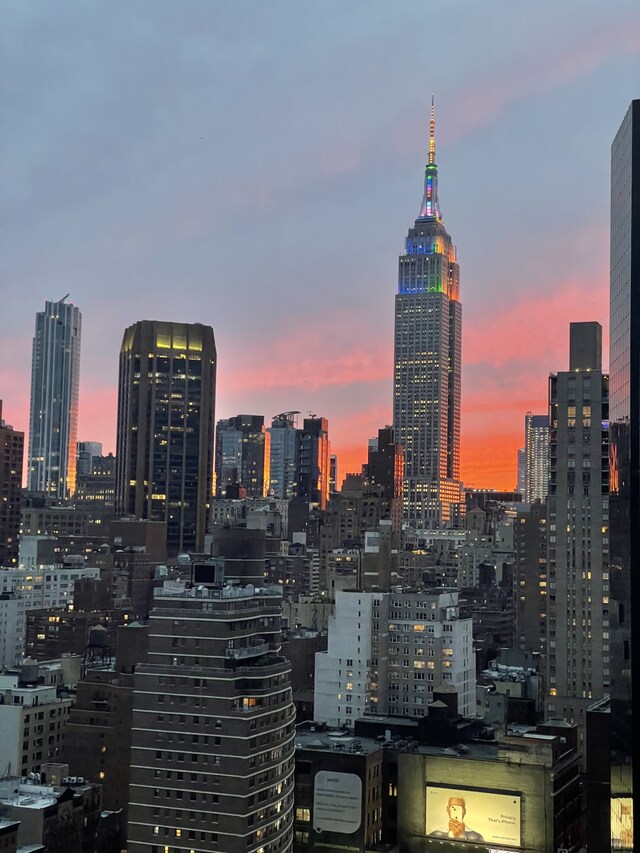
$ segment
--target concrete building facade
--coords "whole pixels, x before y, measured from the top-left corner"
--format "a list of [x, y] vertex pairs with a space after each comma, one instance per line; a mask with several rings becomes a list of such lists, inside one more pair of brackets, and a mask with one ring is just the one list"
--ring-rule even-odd
[[328, 651], [316, 655], [315, 700], [314, 719], [332, 726], [352, 728], [357, 718], [367, 714], [420, 717], [425, 715], [433, 696], [433, 689], [443, 685], [456, 689], [460, 714], [471, 717], [475, 712], [475, 666], [472, 635], [472, 620], [461, 616], [457, 590], [411, 591], [398, 588], [389, 592], [337, 591], [335, 597], [335, 613], [328, 623]]
[[610, 691], [610, 663], [609, 496], [609, 378], [601, 372], [601, 326], [597, 323], [572, 323], [570, 327], [570, 370], [551, 376], [549, 381], [550, 433], [550, 475], [548, 504], [547, 597], [547, 683], [549, 692], [547, 711], [550, 716], [565, 718], [579, 725], [580, 737], [584, 737], [586, 708]]
[[132, 853], [151, 853], [166, 845], [229, 853], [289, 853], [292, 844], [294, 751], [294, 711], [290, 683], [290, 663], [280, 656], [281, 591], [253, 586], [220, 586], [199, 584], [197, 588], [159, 591], [151, 614], [148, 661], [135, 669], [128, 849]]

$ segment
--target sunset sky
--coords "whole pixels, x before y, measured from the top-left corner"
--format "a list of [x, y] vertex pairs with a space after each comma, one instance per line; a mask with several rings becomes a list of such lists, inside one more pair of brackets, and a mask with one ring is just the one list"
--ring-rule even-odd
[[597, 320], [608, 327], [609, 147], [631, 99], [640, 95], [640, 4], [635, 0], [581, 0], [479, 3], [475, 0], [134, 0], [74, 1], [4, 0], [0, 36], [0, 108], [4, 121], [0, 175], [2, 181], [0, 387], [5, 421], [27, 431], [34, 313], [68, 293], [83, 315], [79, 437], [114, 451], [118, 353], [124, 328], [140, 318], [210, 323], [219, 348], [216, 418], [242, 413], [272, 415], [291, 408], [326, 416], [342, 475], [365, 461], [367, 439], [391, 419], [393, 308], [399, 252], [420, 207], [431, 94], [435, 92], [440, 196], [444, 222], [458, 248], [463, 312], [463, 476], [468, 486], [512, 488], [526, 410], [545, 412], [548, 371], [567, 369], [569, 321]]

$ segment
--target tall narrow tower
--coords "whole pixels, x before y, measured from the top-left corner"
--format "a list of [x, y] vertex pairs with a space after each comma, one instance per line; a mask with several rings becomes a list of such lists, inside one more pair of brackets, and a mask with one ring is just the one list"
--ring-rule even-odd
[[44, 311], [37, 313], [35, 333], [33, 341], [30, 415], [28, 488], [32, 491], [44, 492], [51, 498], [66, 498], [75, 491], [78, 405], [81, 332], [81, 314], [78, 308], [67, 302], [65, 297], [57, 302], [46, 301]]
[[549, 455], [547, 580], [547, 684], [549, 692], [546, 705], [548, 716], [563, 718], [578, 724], [579, 739], [583, 739], [586, 708], [610, 692], [608, 495], [609, 491], [609, 377], [601, 371], [602, 328], [598, 322], [570, 323], [570, 370], [551, 374], [549, 381]]
[[634, 815], [637, 822], [640, 787], [640, 758], [633, 746], [633, 717], [640, 707], [640, 588], [638, 569], [640, 562], [640, 526], [637, 522], [640, 512], [640, 99], [635, 99], [630, 105], [613, 142], [611, 153], [610, 325], [610, 551], [611, 573], [610, 607], [611, 661], [611, 777], [610, 829], [612, 850], [634, 850]]
[[459, 272], [455, 248], [442, 220], [438, 195], [438, 174], [435, 156], [435, 128], [434, 105], [432, 99], [428, 160], [425, 170], [424, 193], [419, 216], [406, 238], [405, 252], [399, 259], [398, 291], [395, 302], [394, 391], [394, 426], [396, 438], [405, 450], [404, 517], [413, 527], [435, 528], [455, 523], [462, 505], [462, 484], [460, 480], [461, 330], [461, 305], [459, 299]]

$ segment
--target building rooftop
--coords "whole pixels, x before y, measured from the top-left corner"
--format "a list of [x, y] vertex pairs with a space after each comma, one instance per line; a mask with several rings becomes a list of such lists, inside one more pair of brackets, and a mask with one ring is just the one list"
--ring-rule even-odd
[[370, 754], [382, 750], [382, 743], [375, 739], [364, 737], [357, 737], [339, 730], [328, 730], [321, 731], [318, 725], [305, 723], [298, 727], [295, 739], [296, 748], [309, 749], [320, 751], [342, 752], [360, 754]]
[[0, 805], [38, 810], [43, 809], [55, 804], [60, 796], [67, 788], [78, 789], [86, 789], [92, 787], [91, 783], [79, 777], [72, 777], [64, 781], [61, 786], [42, 784], [34, 780], [15, 777], [7, 777], [0, 780]]

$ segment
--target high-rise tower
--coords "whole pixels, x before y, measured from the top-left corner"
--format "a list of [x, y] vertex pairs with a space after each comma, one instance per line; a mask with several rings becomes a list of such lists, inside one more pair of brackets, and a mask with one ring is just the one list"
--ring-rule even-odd
[[525, 488], [523, 498], [525, 502], [532, 503], [538, 500], [545, 502], [548, 492], [549, 470], [549, 420], [548, 415], [534, 415], [528, 411], [525, 417]]
[[81, 314], [78, 308], [66, 302], [65, 297], [57, 302], [45, 301], [45, 310], [37, 313], [35, 333], [33, 341], [30, 413], [28, 489], [45, 493], [50, 497], [64, 499], [75, 492], [78, 404], [81, 333]]
[[263, 497], [268, 493], [269, 487], [270, 434], [265, 429], [263, 415], [241, 415], [218, 421], [216, 428], [215, 464], [217, 495], [230, 497], [235, 489], [237, 497], [241, 496], [239, 490], [248, 498]]
[[120, 356], [115, 507], [116, 514], [167, 522], [167, 546], [169, 553], [202, 550], [212, 491], [216, 353], [213, 330], [209, 326], [168, 322], [141, 321], [125, 330]]
[[405, 252], [399, 259], [398, 291], [395, 302], [394, 389], [394, 426], [396, 438], [405, 449], [404, 514], [411, 526], [429, 528], [445, 526], [456, 522], [463, 503], [460, 467], [461, 345], [461, 305], [459, 299], [459, 270], [455, 248], [442, 220], [438, 195], [438, 174], [435, 156], [435, 130], [434, 107], [432, 100], [428, 161], [425, 169], [424, 194], [419, 216], [406, 239]]
[[24, 433], [16, 430], [2, 419], [2, 400], [0, 400], [0, 567], [18, 563], [18, 536], [20, 528], [20, 517], [22, 490], [22, 479], [24, 444]]
[[547, 712], [549, 716], [566, 719], [578, 725], [580, 740], [584, 737], [585, 712], [588, 706], [608, 694], [610, 687], [608, 499], [609, 411], [609, 377], [602, 372], [601, 355], [602, 328], [598, 322], [570, 323], [570, 370], [551, 375], [549, 381], [549, 479], [547, 507], [548, 521], [546, 596], [547, 600]]
[[270, 435], [270, 494], [277, 498], [291, 500], [296, 492], [297, 479], [299, 432], [297, 425], [297, 411], [287, 411], [274, 416], [271, 427], [267, 430]]
[[632, 102], [615, 137], [611, 151], [610, 364], [610, 538], [611, 589], [610, 594], [611, 648], [611, 850], [635, 850], [633, 833], [634, 813], [637, 822], [637, 801], [640, 788], [640, 759], [633, 745], [633, 706], [640, 707], [640, 587], [638, 569], [640, 558], [640, 398], [640, 98]]

